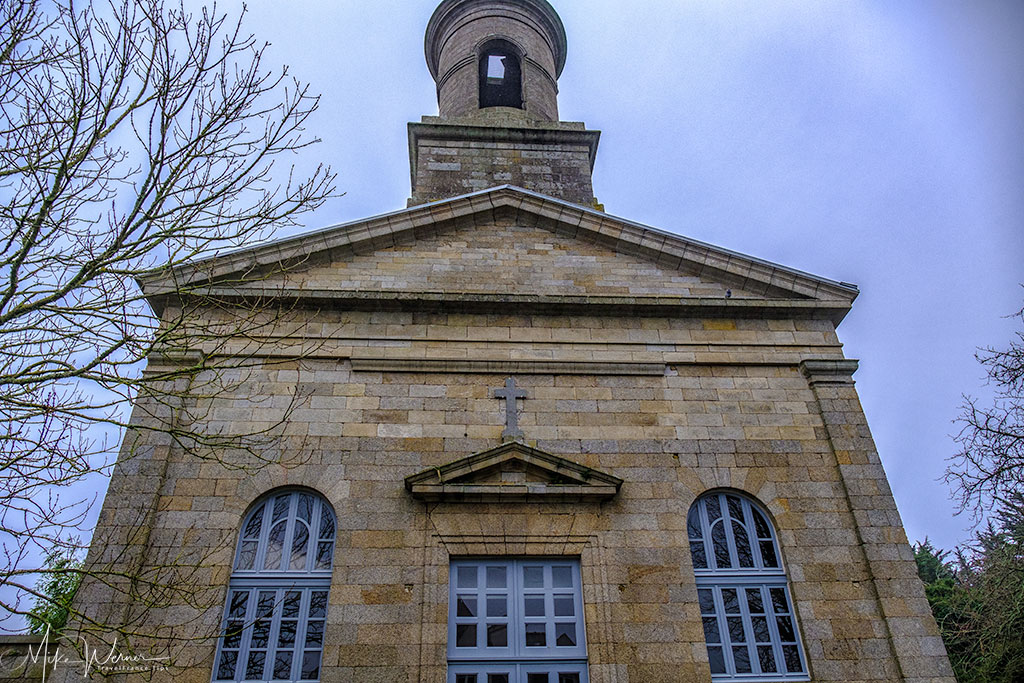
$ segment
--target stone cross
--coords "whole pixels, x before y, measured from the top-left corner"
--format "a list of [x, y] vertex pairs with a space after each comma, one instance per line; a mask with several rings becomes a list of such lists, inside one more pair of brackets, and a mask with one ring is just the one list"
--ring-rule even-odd
[[493, 390], [494, 398], [505, 400], [505, 428], [502, 434], [503, 440], [509, 440], [524, 436], [518, 425], [518, 403], [517, 399], [526, 397], [526, 391], [516, 387], [514, 378], [509, 377], [506, 381], [503, 389], [499, 388]]

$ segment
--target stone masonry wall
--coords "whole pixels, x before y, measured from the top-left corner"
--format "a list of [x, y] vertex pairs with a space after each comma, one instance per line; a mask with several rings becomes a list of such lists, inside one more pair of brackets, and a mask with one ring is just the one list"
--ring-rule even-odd
[[[494, 224], [419, 239], [368, 255], [358, 255], [346, 260], [298, 269], [285, 275], [286, 280], [314, 290], [397, 291], [541, 294], [557, 291], [564, 295], [724, 297], [730, 288], [712, 280], [661, 267], [649, 260], [614, 252], [603, 246], [574, 239], [540, 228], [515, 224]], [[757, 297], [734, 286], [730, 292], [733, 299]]]
[[[436, 125], [410, 124], [412, 155], [412, 196], [410, 206], [457, 196], [505, 184], [513, 185], [589, 207], [594, 204], [591, 168], [592, 164], [591, 133], [583, 129], [581, 124], [551, 124], [545, 128], [531, 128], [529, 123], [516, 122], [514, 129], [482, 125]], [[555, 136], [559, 141], [551, 141], [547, 136]]]
[[[338, 513], [338, 531], [322, 681], [444, 682], [449, 558], [466, 555], [565, 555], [581, 557], [590, 677], [594, 683], [711, 681], [686, 538], [686, 513], [698, 495], [723, 487], [745, 492], [767, 506], [778, 529], [812, 681], [953, 681], [920, 585], [911, 580], [914, 564], [860, 410], [832, 325], [823, 321], [618, 318], [321, 311], [287, 333], [326, 341], [303, 361], [275, 362], [273, 344], [266, 345], [267, 365], [247, 377], [237, 393], [208, 400], [208, 427], [215, 430], [274, 424], [293, 393], [303, 400], [266, 453], [274, 463], [253, 473], [238, 469], [235, 453], [222, 454], [235, 468], [188, 458], [169, 448], [160, 486], [124, 467], [115, 476], [98, 535], [114, 546], [127, 532], [113, 511], [123, 496], [159, 497], [146, 541], [151, 558], [177, 552], [187, 542], [214, 548], [208, 580], [219, 593], [210, 608], [160, 611], [152, 620], [217, 627], [239, 525], [251, 502], [276, 487], [300, 484], [322, 492]], [[503, 423], [500, 401], [489, 397], [510, 373], [526, 391], [519, 422], [529, 444], [625, 479], [620, 495], [605, 504], [423, 504], [408, 497], [403, 477], [500, 444]], [[216, 646], [213, 639], [189, 644], [175, 652], [183, 670], [157, 673], [156, 680], [207, 683]], [[97, 611], [109, 596], [94, 585], [85, 585], [78, 605]], [[658, 366], [606, 374], [612, 364], [639, 361]]]

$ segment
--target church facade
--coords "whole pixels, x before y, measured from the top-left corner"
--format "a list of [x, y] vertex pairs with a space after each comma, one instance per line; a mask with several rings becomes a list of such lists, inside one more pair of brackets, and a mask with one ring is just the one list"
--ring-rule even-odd
[[[198, 547], [209, 559], [195, 570], [213, 600], [141, 610], [145, 623], [210, 635], [174, 645], [174, 668], [153, 676], [182, 683], [249, 680], [468, 683], [632, 683], [736, 681], [954, 681], [853, 382], [857, 361], [845, 358], [835, 330], [857, 297], [856, 288], [607, 215], [593, 197], [591, 175], [600, 133], [557, 118], [557, 81], [566, 57], [566, 38], [560, 18], [545, 0], [443, 0], [427, 27], [425, 56], [438, 88], [439, 115], [409, 125], [412, 197], [400, 211], [237, 252], [142, 283], [156, 310], [168, 310], [184, 283], [221, 296], [287, 304], [287, 325], [237, 344], [253, 362], [232, 389], [208, 399], [200, 429], [214, 434], [271, 428], [261, 462], [244, 453], [199, 459], [159, 433], [140, 430], [112, 479], [88, 562], [133, 562], [156, 577], [166, 557]], [[77, 599], [79, 609], [109, 623], [115, 614], [136, 614], [145, 594], [87, 581]], [[158, 372], [184, 360], [155, 355], [147, 371]], [[215, 321], [220, 311], [198, 306], [192, 315]], [[139, 403], [136, 422], [159, 413]]]

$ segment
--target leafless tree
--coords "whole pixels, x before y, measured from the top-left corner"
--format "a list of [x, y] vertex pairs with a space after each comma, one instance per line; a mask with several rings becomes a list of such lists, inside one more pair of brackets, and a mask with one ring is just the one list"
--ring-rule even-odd
[[[0, 612], [24, 613], [29, 606], [15, 595], [46, 598], [34, 590], [39, 558], [57, 546], [71, 546], [88, 507], [65, 493], [88, 478], [107, 475], [117, 445], [126, 431], [131, 438], [121, 450], [122, 463], [146, 430], [198, 457], [215, 458], [227, 449], [248, 449], [258, 460], [260, 439], [277, 427], [273, 423], [243, 434], [192, 429], [209, 397], [245, 381], [246, 349], [287, 323], [288, 312], [258, 299], [222, 301], [193, 286], [170, 290], [154, 309], [138, 281], [225, 250], [259, 241], [321, 204], [334, 193], [334, 173], [320, 166], [299, 180], [275, 163], [314, 141], [304, 136], [304, 126], [319, 102], [303, 84], [265, 66], [264, 46], [215, 9], [192, 12], [159, 0], [112, 0], [81, 4], [68, 0], [4, 0], [0, 5], [0, 506], [0, 586], [5, 586]], [[149, 596], [168, 591], [199, 559], [190, 556], [148, 576], [128, 575], [124, 558], [93, 567], [94, 579], [130, 592], [146, 585]], [[188, 314], [200, 305], [220, 312], [200, 320]], [[128, 425], [129, 402], [135, 403], [136, 418]]]
[[[962, 427], [956, 439], [960, 449], [947, 470], [946, 480], [953, 485], [962, 509], [972, 511], [978, 518], [994, 508], [1018, 502], [1024, 493], [1024, 332], [1017, 331], [1014, 338], [1006, 349], [986, 348], [977, 353], [978, 360], [985, 368], [995, 395], [991, 403], [986, 406], [973, 397], [966, 396], [958, 422]], [[1024, 322], [1024, 309], [1014, 316]]]

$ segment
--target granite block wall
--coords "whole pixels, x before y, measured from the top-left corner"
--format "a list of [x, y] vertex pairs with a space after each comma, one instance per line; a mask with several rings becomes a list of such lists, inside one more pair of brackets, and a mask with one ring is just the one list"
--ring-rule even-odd
[[[212, 637], [175, 645], [175, 672], [156, 672], [156, 680], [209, 681], [234, 542], [244, 514], [255, 499], [280, 486], [307, 486], [325, 495], [338, 514], [339, 532], [331, 591], [323, 680], [442, 682], [445, 674], [448, 558], [469, 555], [577, 555], [582, 562], [590, 677], [593, 682], [711, 681], [685, 532], [688, 507], [700, 494], [719, 487], [743, 491], [765, 505], [777, 526], [812, 681], [952, 681], [899, 520], [849, 378], [856, 365], [843, 359], [831, 322], [808, 320], [739, 320], [317, 311], [286, 332], [325, 340], [308, 358], [285, 362], [268, 343], [266, 365], [248, 376], [236, 393], [208, 399], [209, 429], [271, 424], [282, 417], [285, 401], [253, 401], [253, 397], [300, 396], [302, 400], [267, 450], [272, 463], [257, 468], [223, 453], [231, 468], [160, 446], [118, 468], [93, 557], [116, 552], [144, 526], [145, 550], [134, 554], [143, 564], [179, 553], [184, 543], [207, 547], [203, 577], [215, 591], [207, 604], [153, 611], [147, 623], [172, 623]], [[413, 500], [403, 487], [403, 477], [500, 444], [503, 402], [490, 397], [510, 373], [528, 393], [520, 402], [520, 425], [530, 445], [625, 479], [620, 495], [608, 503], [427, 504]], [[119, 599], [101, 586], [86, 585], [79, 606], [100, 612]], [[153, 506], [149, 520], [128, 514], [128, 499]]]

